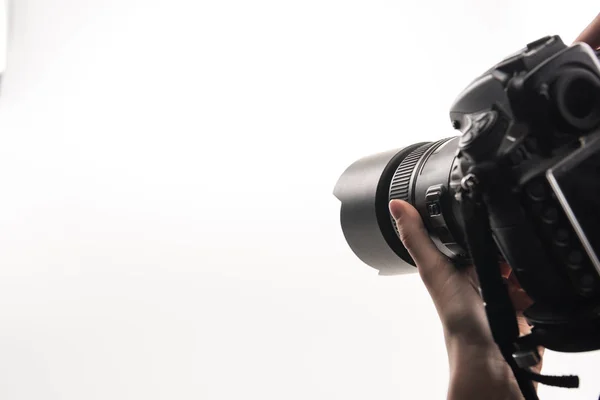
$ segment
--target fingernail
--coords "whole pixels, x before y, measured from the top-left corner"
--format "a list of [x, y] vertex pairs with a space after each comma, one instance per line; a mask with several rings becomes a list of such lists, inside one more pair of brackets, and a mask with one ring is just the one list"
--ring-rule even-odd
[[391, 214], [395, 220], [398, 220], [401, 216], [401, 208], [400, 201], [396, 200], [392, 200], [389, 204], [389, 209]]

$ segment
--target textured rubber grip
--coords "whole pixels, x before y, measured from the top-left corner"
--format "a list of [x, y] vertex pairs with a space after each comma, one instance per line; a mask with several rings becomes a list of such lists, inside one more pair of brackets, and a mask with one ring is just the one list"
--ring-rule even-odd
[[419, 147], [412, 151], [400, 164], [394, 174], [390, 185], [389, 200], [398, 199], [412, 203], [410, 200], [410, 187], [409, 187], [414, 170], [422, 156], [434, 143], [430, 142]]
[[[435, 144], [434, 142], [429, 142], [413, 150], [400, 164], [394, 174], [390, 186], [389, 197], [389, 201], [396, 199], [404, 200], [412, 204], [413, 203], [410, 198], [411, 196], [410, 184], [415, 170], [421, 158], [429, 148]], [[395, 221], [391, 217], [395, 232], [399, 237], [399, 232]]]

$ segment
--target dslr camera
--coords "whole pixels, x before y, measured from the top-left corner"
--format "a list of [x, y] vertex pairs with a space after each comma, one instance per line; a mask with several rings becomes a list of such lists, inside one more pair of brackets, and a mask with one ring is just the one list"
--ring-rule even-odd
[[[600, 350], [600, 54], [585, 44], [565, 45], [559, 36], [548, 36], [528, 44], [525, 48], [506, 58], [473, 81], [456, 99], [449, 112], [451, 125], [461, 134], [434, 142], [424, 142], [362, 158], [349, 166], [339, 179], [333, 193], [341, 202], [341, 228], [348, 244], [358, 258], [384, 276], [416, 272], [414, 262], [400, 240], [388, 207], [391, 199], [402, 199], [412, 204], [419, 212], [433, 242], [459, 268], [473, 265], [479, 278], [480, 289], [493, 337], [514, 374], [526, 399], [537, 399], [532, 381], [554, 386], [578, 387], [577, 376], [545, 376], [534, 373], [530, 368], [539, 362], [538, 345], [561, 353]], [[524, 313], [532, 328], [531, 334], [520, 337], [514, 309], [500, 271], [500, 262], [509, 263], [520, 285], [534, 302]]]

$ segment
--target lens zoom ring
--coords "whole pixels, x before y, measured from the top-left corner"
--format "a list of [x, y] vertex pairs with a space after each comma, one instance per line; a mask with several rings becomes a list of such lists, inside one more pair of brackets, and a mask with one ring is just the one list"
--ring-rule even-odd
[[[389, 202], [393, 199], [400, 199], [409, 202], [410, 190], [410, 182], [414, 171], [419, 161], [423, 155], [434, 143], [429, 142], [419, 147], [412, 151], [400, 164], [393, 177], [390, 187]], [[392, 216], [390, 215], [396, 234], [400, 237], [400, 233]]]
[[409, 201], [409, 186], [413, 172], [419, 160], [427, 150], [434, 143], [427, 143], [412, 151], [400, 164], [393, 177], [390, 185], [389, 200], [396, 199], [407, 201]]

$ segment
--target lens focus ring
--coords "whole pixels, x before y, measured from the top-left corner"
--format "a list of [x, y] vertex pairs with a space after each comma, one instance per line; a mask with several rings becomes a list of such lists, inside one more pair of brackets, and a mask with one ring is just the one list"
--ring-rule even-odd
[[[410, 187], [411, 179], [420, 160], [426, 151], [436, 143], [429, 142], [413, 150], [400, 164], [395, 172], [390, 185], [389, 197], [389, 201], [396, 199], [404, 200], [412, 204]], [[397, 235], [399, 236], [399, 232], [393, 217], [391, 217], [393, 225]]]
[[412, 151], [400, 164], [395, 172], [390, 185], [389, 200], [398, 199], [410, 202], [410, 184], [413, 173], [420, 159], [427, 150], [434, 144], [430, 142], [423, 145]]

